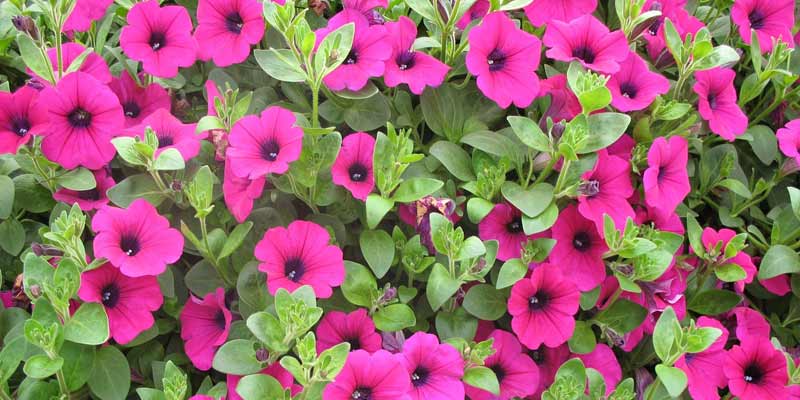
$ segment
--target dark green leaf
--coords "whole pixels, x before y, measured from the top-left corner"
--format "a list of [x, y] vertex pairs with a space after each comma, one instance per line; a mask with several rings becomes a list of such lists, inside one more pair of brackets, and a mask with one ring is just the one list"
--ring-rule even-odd
[[131, 381], [131, 377], [130, 367], [126, 358], [115, 346], [107, 346], [99, 349], [96, 354], [93, 371], [87, 382], [92, 393], [98, 398], [102, 400], [122, 400], [127, 397]]

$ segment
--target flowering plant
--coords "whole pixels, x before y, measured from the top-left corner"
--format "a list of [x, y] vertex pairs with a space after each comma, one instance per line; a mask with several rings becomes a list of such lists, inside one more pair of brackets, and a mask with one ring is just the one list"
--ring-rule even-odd
[[800, 399], [800, 101], [797, 8], [793, 0], [342, 0], [6, 0], [0, 10], [0, 399], [200, 400], [215, 399], [436, 400], [459, 399]]

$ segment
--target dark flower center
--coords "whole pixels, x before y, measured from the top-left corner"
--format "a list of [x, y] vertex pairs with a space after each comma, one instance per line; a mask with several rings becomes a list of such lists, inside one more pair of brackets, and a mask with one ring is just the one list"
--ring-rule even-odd
[[87, 200], [96, 201], [100, 199], [100, 194], [96, 187], [95, 188], [87, 190], [79, 191], [77, 193], [78, 198], [82, 199], [83, 200]]
[[294, 282], [298, 282], [301, 278], [305, 271], [305, 267], [303, 262], [300, 258], [297, 257], [286, 260], [284, 267], [284, 271], [286, 278]]
[[766, 16], [759, 10], [755, 9], [747, 16], [749, 21], [752, 29], [758, 30], [763, 28], [765, 25]]
[[360, 340], [358, 337], [353, 337], [351, 338], [345, 339], [345, 343], [346, 342], [350, 344], [350, 351], [361, 349]]
[[636, 86], [633, 83], [629, 82], [625, 82], [620, 85], [620, 91], [621, 93], [624, 97], [632, 99], [636, 97], [638, 90]]
[[140, 245], [139, 241], [137, 237], [133, 235], [126, 234], [121, 237], [120, 244], [120, 248], [129, 256], [135, 256], [140, 250]]
[[764, 373], [760, 366], [755, 363], [752, 363], [746, 367], [744, 371], [744, 380], [749, 383], [758, 384], [764, 376]]
[[103, 305], [108, 308], [114, 308], [118, 302], [120, 297], [120, 291], [118, 286], [114, 283], [110, 283], [102, 289], [101, 294], [101, 300]]
[[368, 400], [372, 399], [372, 392], [371, 388], [363, 387], [358, 387], [352, 392], [351, 397], [354, 400]]
[[11, 131], [21, 137], [26, 135], [29, 131], [31, 127], [29, 122], [26, 118], [18, 117], [14, 117], [11, 121]]
[[148, 42], [151, 47], [153, 51], [157, 51], [163, 48], [166, 44], [166, 37], [164, 33], [160, 32], [152, 32]]
[[541, 350], [534, 350], [530, 352], [530, 356], [533, 361], [538, 365], [540, 365], [544, 364], [545, 358], [544, 352]]
[[580, 252], [584, 252], [589, 250], [591, 246], [591, 238], [587, 232], [580, 231], [575, 233], [573, 237], [572, 243], [574, 248]]
[[581, 194], [587, 197], [593, 197], [600, 193], [600, 182], [597, 180], [590, 180], [581, 184], [578, 189]]
[[125, 116], [129, 118], [134, 118], [138, 117], [141, 112], [141, 110], [138, 104], [137, 103], [133, 101], [129, 101], [122, 105], [124, 113]]
[[226, 326], [226, 320], [224, 312], [221, 310], [217, 310], [219, 311], [215, 314], [214, 321], [215, 324], [219, 329], [224, 331]]
[[427, 368], [422, 366], [418, 366], [411, 374], [411, 382], [414, 387], [418, 387], [424, 385], [427, 381], [430, 374]]
[[280, 149], [279, 143], [273, 139], [261, 143], [260, 148], [260, 153], [263, 158], [268, 161], [274, 161], [277, 159]]
[[502, 366], [498, 364], [496, 364], [489, 367], [495, 374], [497, 378], [498, 382], [502, 382], [506, 374], [506, 372]]
[[514, 234], [522, 232], [523, 230], [521, 219], [521, 217], [516, 217], [510, 221], [506, 226], [506, 228], [508, 232]]
[[358, 55], [355, 49], [351, 49], [344, 61], [344, 64], [348, 64], [351, 65], [357, 63], [358, 59]]
[[80, 107], [76, 107], [68, 116], [68, 121], [72, 127], [77, 128], [86, 128], [91, 124], [92, 116], [89, 112]]
[[231, 32], [236, 34], [240, 34], [242, 30], [243, 25], [243, 21], [241, 17], [238, 12], [232, 12], [226, 16], [225, 21], [225, 25], [227, 30]]
[[368, 173], [367, 168], [363, 165], [359, 163], [355, 163], [348, 168], [348, 173], [352, 181], [357, 182], [362, 182], [366, 180]]
[[172, 136], [168, 135], [159, 135], [157, 136], [158, 140], [158, 147], [161, 148], [175, 144], [174, 143], [174, 139]]
[[548, 294], [539, 292], [529, 297], [529, 309], [532, 311], [537, 311], [542, 309], [546, 306], [550, 299]]
[[489, 71], [497, 71], [503, 68], [506, 60], [506, 56], [502, 51], [498, 49], [494, 49], [487, 57], [487, 62], [489, 66]]
[[406, 70], [412, 68], [415, 64], [415, 53], [412, 51], [405, 51], [397, 56], [395, 60], [400, 70]]
[[658, 18], [648, 27], [647, 31], [651, 36], [655, 36], [657, 35], [661, 25], [663, 22], [662, 18]]
[[717, 105], [717, 94], [712, 92], [707, 95], [707, 100], [711, 109], [716, 109]]
[[573, 49], [572, 56], [580, 59], [589, 64], [594, 62], [596, 56], [591, 48], [587, 46], [581, 46]]

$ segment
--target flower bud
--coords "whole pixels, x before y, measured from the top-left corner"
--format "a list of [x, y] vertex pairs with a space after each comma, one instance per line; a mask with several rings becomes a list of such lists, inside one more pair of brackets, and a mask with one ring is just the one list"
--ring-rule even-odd
[[38, 29], [33, 19], [27, 16], [19, 15], [12, 17], [12, 23], [15, 28], [19, 31], [25, 33], [35, 40], [38, 40], [39, 36]]
[[260, 362], [264, 362], [268, 360], [269, 358], [269, 352], [267, 349], [263, 348], [259, 348], [256, 352], [256, 359]]

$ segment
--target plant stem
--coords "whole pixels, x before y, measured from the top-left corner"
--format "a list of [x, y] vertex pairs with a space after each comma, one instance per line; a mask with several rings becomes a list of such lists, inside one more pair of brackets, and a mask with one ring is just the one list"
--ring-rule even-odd
[[66, 384], [66, 381], [62, 370], [60, 368], [56, 373], [56, 375], [61, 393], [65, 396], [67, 400], [71, 399], [70, 398], [70, 392]]
[[314, 84], [312, 87], [312, 127], [316, 128], [320, 128], [319, 117], [319, 96], [320, 84]]
[[12, 396], [11, 398], [10, 395], [5, 392], [5, 390], [0, 388], [0, 400], [12, 400]]

